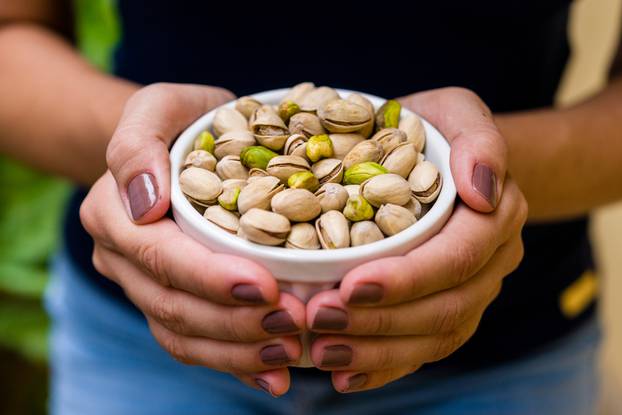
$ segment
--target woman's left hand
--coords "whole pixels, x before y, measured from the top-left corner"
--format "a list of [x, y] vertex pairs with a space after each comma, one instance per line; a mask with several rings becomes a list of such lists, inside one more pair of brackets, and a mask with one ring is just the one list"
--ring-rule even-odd
[[412, 95], [402, 99], [402, 104], [423, 116], [439, 129], [451, 143], [451, 170], [461, 199], [449, 221], [439, 234], [406, 255], [379, 259], [355, 268], [346, 275], [338, 289], [321, 292], [311, 299], [307, 306], [307, 325], [315, 332], [323, 333], [313, 343], [311, 353], [314, 364], [320, 369], [333, 371], [332, 377], [335, 390], [342, 392], [360, 391], [379, 387], [414, 372], [423, 364], [445, 358], [460, 347], [473, 335], [486, 308], [499, 294], [503, 278], [517, 267], [523, 256], [521, 230], [527, 218], [527, 204], [515, 182], [506, 175], [506, 145], [495, 126], [489, 109], [474, 93], [460, 88], [447, 88]]

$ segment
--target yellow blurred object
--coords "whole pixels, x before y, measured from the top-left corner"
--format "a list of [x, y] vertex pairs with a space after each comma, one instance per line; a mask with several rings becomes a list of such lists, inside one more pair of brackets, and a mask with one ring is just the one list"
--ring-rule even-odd
[[593, 302], [598, 293], [598, 280], [594, 272], [590, 271], [585, 271], [583, 275], [564, 290], [560, 296], [559, 303], [560, 308], [564, 316], [569, 319], [575, 318]]

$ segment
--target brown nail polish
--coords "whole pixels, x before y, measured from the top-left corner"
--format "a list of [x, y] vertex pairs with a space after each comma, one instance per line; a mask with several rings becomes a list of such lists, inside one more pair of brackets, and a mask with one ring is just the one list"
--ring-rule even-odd
[[335, 367], [346, 366], [350, 364], [352, 360], [352, 350], [349, 346], [343, 345], [334, 345], [325, 347], [321, 362], [321, 367]]
[[378, 284], [372, 283], [366, 283], [355, 286], [352, 292], [348, 301], [349, 304], [368, 304], [375, 303], [379, 302], [382, 298], [384, 294], [384, 290], [382, 286]]
[[264, 380], [260, 378], [256, 378], [255, 381], [256, 385], [264, 391], [274, 397], [276, 397], [272, 392], [270, 386], [270, 384]]
[[347, 389], [348, 391], [362, 387], [367, 381], [368, 380], [368, 376], [364, 373], [359, 373], [359, 374], [352, 376], [348, 379], [348, 387]]
[[496, 208], [497, 202], [496, 181], [496, 177], [493, 171], [488, 166], [481, 164], [477, 164], [473, 171], [472, 182], [473, 188], [485, 198], [493, 208]]
[[158, 187], [153, 175], [149, 173], [143, 173], [134, 177], [129, 183], [127, 189], [127, 195], [133, 220], [137, 220], [144, 216], [156, 203], [158, 198]]
[[260, 352], [260, 357], [263, 362], [268, 365], [279, 366], [289, 363], [290, 359], [285, 349], [282, 345], [279, 344], [275, 345], [270, 345], [263, 348]]
[[231, 295], [234, 299], [251, 303], [257, 304], [261, 304], [265, 303], [265, 299], [263, 297], [259, 288], [253, 285], [247, 284], [238, 284], [233, 287], [231, 291]]
[[312, 329], [319, 330], [344, 330], [348, 325], [348, 317], [345, 311], [337, 308], [329, 307], [320, 307], [316, 314], [312, 325]]
[[288, 311], [282, 310], [278, 310], [268, 314], [263, 318], [262, 322], [262, 326], [265, 331], [272, 334], [279, 334], [292, 332], [296, 332], [298, 328], [295, 324], [291, 316]]

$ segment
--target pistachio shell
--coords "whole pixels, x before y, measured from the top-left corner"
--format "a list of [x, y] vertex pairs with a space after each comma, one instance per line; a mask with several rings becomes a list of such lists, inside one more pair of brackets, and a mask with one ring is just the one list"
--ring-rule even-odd
[[270, 208], [270, 203], [273, 196], [284, 189], [278, 178], [271, 176], [257, 178], [249, 182], [241, 191], [238, 198], [238, 211], [243, 214], [252, 208], [257, 208], [266, 210]]
[[251, 168], [249, 171], [249, 177], [247, 180], [250, 182], [252, 178], [253, 179], [270, 176], [264, 169], [255, 168]]
[[380, 207], [375, 216], [375, 221], [378, 226], [385, 235], [391, 236], [396, 234], [416, 223], [416, 218], [407, 208], [393, 204], [385, 204]]
[[302, 97], [298, 103], [300, 106], [302, 111], [307, 112], [316, 112], [320, 106], [329, 101], [340, 98], [337, 91], [330, 87], [322, 86], [311, 91], [306, 94]]
[[247, 96], [243, 96], [236, 100], [235, 109], [243, 115], [247, 119], [249, 119], [255, 110], [263, 104], [255, 99], [251, 97]]
[[315, 85], [310, 82], [303, 82], [292, 87], [284, 97], [281, 102], [290, 101], [294, 102], [300, 105], [301, 99], [310, 92], [315, 89]]
[[223, 188], [223, 192], [219, 195], [218, 200], [219, 205], [227, 210], [232, 211], [237, 211], [237, 202], [241, 189], [242, 188], [236, 187], [226, 187], [228, 188]]
[[272, 197], [271, 206], [273, 211], [282, 215], [294, 222], [306, 222], [311, 220], [318, 216], [321, 212], [321, 207], [319, 202], [313, 193], [305, 189], [286, 189]]
[[419, 164], [417, 164], [408, 177], [408, 181], [413, 194], [420, 202], [425, 204], [432, 203], [438, 196], [442, 187], [442, 176], [434, 164], [426, 160]]
[[184, 165], [185, 168], [192, 166], [209, 170], [214, 171], [217, 161], [215, 157], [209, 152], [204, 150], [195, 150], [189, 153], [185, 160]]
[[361, 95], [357, 93], [352, 93], [347, 97], [347, 101], [349, 101], [361, 106], [367, 109], [373, 122], [374, 115], [375, 113], [375, 109], [372, 103], [368, 99]]
[[343, 134], [330, 134], [329, 136], [333, 145], [333, 150], [334, 154], [333, 157], [342, 160], [354, 146], [365, 140], [365, 137], [357, 133], [347, 133]]
[[406, 142], [398, 145], [388, 152], [382, 159], [381, 163], [390, 173], [394, 173], [406, 178], [415, 166], [417, 159], [417, 151], [414, 144]]
[[343, 159], [343, 165], [346, 170], [355, 164], [367, 162], [379, 162], [383, 156], [383, 150], [381, 145], [377, 141], [371, 140], [366, 140], [359, 143], [352, 148]]
[[371, 178], [361, 184], [360, 192], [365, 199], [373, 206], [378, 207], [384, 204], [394, 204], [402, 206], [409, 202], [411, 196], [409, 183], [405, 179], [398, 175], [394, 174], [383, 174]]
[[347, 185], [343, 186], [347, 193], [348, 193], [348, 197], [355, 196], [360, 194], [360, 185], [356, 184], [354, 185]]
[[278, 151], [282, 149], [286, 140], [289, 136], [289, 132], [283, 121], [272, 107], [267, 105], [263, 105], [255, 110], [249, 121], [250, 128], [256, 139], [260, 144], [272, 150]]
[[425, 145], [426, 139], [425, 129], [421, 120], [416, 114], [411, 114], [400, 120], [398, 128], [405, 133], [407, 137], [407, 141], [411, 143], [415, 146], [417, 152], [422, 152]]
[[248, 123], [244, 115], [232, 108], [222, 107], [217, 110], [214, 116], [212, 126], [213, 131], [218, 137], [230, 131], [248, 130]]
[[272, 151], [265, 147], [261, 146], [250, 146], [243, 149], [240, 154], [240, 158], [245, 167], [252, 168], [266, 169], [267, 165], [270, 160], [278, 155], [278, 154]]
[[306, 157], [306, 144], [308, 139], [305, 135], [301, 134], [292, 134], [286, 141], [282, 152], [286, 155], [293, 155], [302, 157]]
[[310, 137], [314, 135], [318, 135], [325, 134], [326, 132], [319, 119], [315, 114], [302, 112], [304, 113], [298, 113], [294, 115], [290, 118], [288, 127], [291, 134], [301, 134], [307, 137]]
[[224, 180], [231, 179], [244, 179], [244, 180], [248, 178], [248, 170], [241, 162], [239, 156], [227, 155], [218, 162], [216, 166], [216, 172], [220, 178]]
[[311, 166], [311, 170], [318, 179], [321, 185], [322, 184], [330, 182], [339, 183], [342, 181], [343, 175], [343, 166], [341, 161], [333, 158], [323, 159], [316, 163]]
[[237, 233], [239, 226], [239, 218], [233, 213], [225, 209], [219, 205], [215, 205], [207, 208], [204, 214], [204, 216], [206, 219], [230, 233], [235, 234]]
[[228, 155], [239, 156], [243, 149], [249, 146], [254, 146], [256, 143], [254, 136], [250, 131], [244, 130], [238, 130], [236, 131], [230, 131], [223, 134], [215, 141], [214, 155], [219, 160]]
[[385, 154], [389, 152], [396, 146], [407, 141], [406, 133], [398, 129], [394, 128], [386, 128], [377, 132], [372, 136], [371, 140], [379, 142], [382, 146]]
[[348, 194], [345, 188], [341, 185], [337, 183], [324, 183], [315, 193], [315, 194], [319, 201], [323, 212], [326, 212], [330, 210], [335, 210], [342, 211], [344, 208], [348, 199]]
[[362, 196], [350, 196], [343, 211], [344, 216], [349, 220], [355, 222], [372, 219], [374, 216], [374, 210], [372, 207]]
[[426, 158], [424, 154], [422, 153], [418, 153], [417, 158], [417, 163], [415, 164], [420, 164], [422, 162], [426, 160]]
[[401, 105], [398, 101], [394, 100], [388, 100], [377, 110], [375, 121], [376, 125], [376, 129], [379, 130], [386, 128], [397, 128], [399, 124], [400, 115], [401, 111]]
[[179, 185], [183, 193], [190, 197], [195, 201], [207, 204], [214, 204], [222, 189], [221, 179], [215, 174], [208, 170], [195, 167], [189, 167], [181, 172], [179, 179]]
[[193, 147], [194, 150], [203, 150], [209, 152], [213, 154], [214, 148], [214, 141], [215, 141], [213, 136], [208, 130], [201, 132], [194, 142]]
[[246, 238], [250, 241], [265, 245], [280, 245], [285, 241], [290, 231], [291, 227], [289, 220], [280, 214], [260, 209], [254, 208], [243, 214], [240, 220], [240, 226]]
[[290, 188], [297, 189], [305, 189], [314, 192], [319, 188], [319, 180], [314, 176], [312, 172], [308, 171], [294, 173], [294, 174], [289, 177], [287, 183]]
[[344, 175], [344, 183], [349, 185], [350, 184], [360, 184], [374, 176], [380, 175], [388, 173], [387, 169], [377, 163], [373, 162], [363, 162], [354, 165], [347, 169]]
[[328, 135], [323, 134], [311, 136], [308, 140], [306, 144], [306, 155], [309, 160], [314, 163], [318, 161], [323, 158], [330, 158], [333, 156], [333, 152], [332, 143]]
[[336, 249], [349, 247], [350, 243], [350, 235], [348, 221], [342, 213], [336, 210], [331, 210], [322, 214], [315, 222], [316, 229], [321, 246], [325, 249]]
[[296, 249], [320, 249], [320, 243], [314, 226], [308, 223], [298, 223], [291, 226], [291, 230], [285, 244], [285, 248]]
[[345, 133], [359, 131], [364, 127], [372, 120], [372, 116], [366, 108], [347, 100], [337, 99], [323, 104], [318, 108], [317, 113], [324, 128], [333, 133]]
[[367, 244], [384, 239], [384, 236], [379, 227], [374, 222], [370, 221], [360, 221], [352, 224], [350, 231], [351, 246], [359, 246]]
[[418, 221], [423, 215], [423, 211], [421, 203], [413, 196], [411, 196], [411, 198], [409, 202], [403, 206], [405, 208], [409, 210], [415, 217]]
[[272, 158], [268, 164], [266, 171], [272, 176], [279, 178], [282, 183], [287, 183], [288, 178], [295, 173], [303, 171], [308, 171], [310, 167], [308, 163], [304, 158], [297, 156], [289, 156], [283, 155]]

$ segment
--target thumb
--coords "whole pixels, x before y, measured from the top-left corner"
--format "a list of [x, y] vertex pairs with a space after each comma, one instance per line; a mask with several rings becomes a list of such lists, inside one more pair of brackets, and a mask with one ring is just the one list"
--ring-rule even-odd
[[482, 212], [490, 212], [495, 210], [502, 194], [507, 165], [507, 145], [494, 123], [490, 110], [477, 95], [466, 89], [453, 87], [427, 91], [399, 99], [403, 105], [422, 116], [437, 128], [447, 138], [451, 146], [450, 164], [453, 178], [460, 198], [472, 209]]
[[234, 98], [233, 94], [225, 89], [196, 85], [154, 84], [142, 89], [129, 99], [117, 128], [108, 146], [106, 156], [107, 164], [117, 183], [118, 189], [129, 216], [136, 223], [143, 224], [156, 221], [166, 214], [170, 203], [170, 166], [168, 149], [173, 140], [192, 122], [209, 110]]

